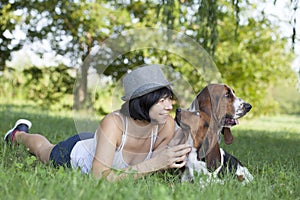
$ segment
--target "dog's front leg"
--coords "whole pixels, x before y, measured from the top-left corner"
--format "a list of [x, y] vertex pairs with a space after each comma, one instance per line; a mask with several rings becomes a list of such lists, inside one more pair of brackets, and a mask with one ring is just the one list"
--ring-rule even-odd
[[182, 175], [181, 180], [183, 182], [192, 182], [194, 180], [193, 173], [193, 169], [187, 167], [186, 166]]
[[194, 174], [199, 175], [203, 174], [206, 175], [211, 173], [208, 170], [204, 161], [199, 161], [197, 158], [197, 152], [196, 148], [192, 148], [192, 149], [188, 156], [188, 161], [186, 165], [187, 170], [185, 170], [188, 176], [192, 179], [194, 178]]
[[220, 151], [224, 160], [224, 163], [220, 172], [221, 173], [225, 173], [226, 169], [227, 170], [231, 173], [236, 175], [237, 179], [244, 184], [251, 182], [253, 180], [253, 176], [252, 175], [247, 168], [243, 166], [243, 165], [237, 158], [220, 148]]
[[238, 166], [236, 172], [237, 173], [235, 173], [239, 181], [240, 181], [244, 184], [246, 184], [252, 181], [254, 178], [247, 168], [243, 166], [239, 165]]

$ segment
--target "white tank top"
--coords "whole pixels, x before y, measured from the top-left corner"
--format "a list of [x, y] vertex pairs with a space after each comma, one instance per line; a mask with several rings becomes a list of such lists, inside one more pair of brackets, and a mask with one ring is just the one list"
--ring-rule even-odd
[[[120, 145], [116, 151], [115, 152], [114, 159], [112, 164], [112, 168], [119, 169], [127, 168], [129, 166], [124, 160], [122, 151], [126, 142], [128, 126], [128, 119], [129, 118], [125, 117], [125, 128], [123, 133], [122, 134], [122, 140]], [[152, 155], [153, 151], [153, 148], [157, 138], [158, 130], [158, 126], [156, 126], [155, 129], [155, 131], [152, 130], [151, 136], [151, 140], [150, 147], [149, 151], [145, 159], [146, 160], [150, 159]]]
[[[80, 141], [76, 143], [71, 152], [71, 164], [72, 168], [80, 168], [81, 172], [84, 173], [89, 173], [91, 169], [93, 160], [94, 158], [96, 147], [96, 143], [97, 139], [95, 134], [94, 138], [83, 140]], [[125, 117], [125, 125], [124, 130], [122, 134], [122, 138], [120, 146], [116, 149], [112, 165], [112, 168], [117, 169], [123, 169], [128, 167], [129, 166], [124, 160], [122, 151], [126, 142], [128, 126], [128, 119], [129, 118]], [[158, 133], [158, 126], [156, 126], [154, 132], [152, 129], [150, 148], [148, 153], [145, 159], [146, 160], [150, 159], [152, 155], [154, 145], [156, 141]], [[114, 112], [114, 114], [116, 114], [121, 117], [123, 123], [124, 125], [124, 122], [122, 117], [119, 112]]]

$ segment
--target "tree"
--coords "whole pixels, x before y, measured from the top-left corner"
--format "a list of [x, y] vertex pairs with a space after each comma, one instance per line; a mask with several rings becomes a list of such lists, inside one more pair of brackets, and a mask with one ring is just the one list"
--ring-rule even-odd
[[[127, 23], [129, 17], [126, 11], [119, 10], [115, 11], [108, 8], [104, 3], [100, 3], [82, 0], [78, 1], [47, 0], [41, 1], [36, 0], [27, 2], [21, 0], [17, 0], [12, 2], [8, 1], [1, 3], [2, 17], [4, 19], [1, 24], [3, 30], [13, 31], [17, 23], [26, 34], [28, 40], [35, 41], [45, 39], [50, 41], [52, 49], [58, 54], [68, 56], [71, 61], [72, 67], [80, 67], [81, 75], [76, 89], [75, 102], [75, 107], [84, 104], [87, 95], [87, 78], [88, 66], [80, 65], [85, 58], [90, 52], [92, 47], [98, 44], [114, 32], [122, 30]], [[23, 41], [18, 45], [12, 49], [9, 44], [11, 40], [4, 37], [1, 46], [1, 59], [2, 69], [4, 69], [4, 62], [9, 56], [10, 51], [19, 49], [22, 45]], [[16, 16], [15, 11], [22, 13], [22, 16]], [[11, 15], [15, 18], [10, 18]], [[18, 22], [13, 19], [18, 19]]]
[[[295, 78], [291, 69], [291, 62], [294, 55], [286, 48], [288, 43], [285, 38], [281, 38], [278, 31], [278, 27], [270, 22], [262, 13], [260, 18], [245, 17], [244, 22], [239, 25], [239, 29], [236, 35], [232, 30], [234, 30], [234, 25], [229, 22], [233, 21], [234, 16], [229, 12], [220, 25], [220, 40], [215, 58], [215, 61], [220, 71], [226, 82], [236, 88], [240, 95], [241, 96], [245, 96], [251, 102], [255, 102], [254, 112], [263, 114], [274, 112], [275, 101], [267, 96], [268, 89], [272, 86], [279, 82], [287, 82], [292, 79]], [[242, 15], [245, 10], [250, 8], [241, 8], [240, 14]]]
[[7, 0], [7, 2], [1, 1], [0, 4], [0, 71], [3, 71], [5, 67], [5, 62], [10, 56], [11, 51], [19, 50], [22, 46], [22, 41], [18, 44], [13, 45], [12, 43], [13, 37], [12, 33], [15, 29], [18, 24], [19, 22], [20, 24], [21, 17], [17, 15], [14, 13], [15, 9], [10, 3], [9, 5]]
[[[157, 1], [140, 0], [125, 2], [120, 0], [106, 1], [86, 1], [38, 0], [27, 2], [19, 0], [1, 2], [2, 19], [1, 24], [2, 30], [12, 30], [18, 25], [25, 31], [28, 38], [32, 41], [43, 39], [51, 41], [52, 48], [58, 54], [68, 56], [72, 62], [72, 67], [77, 67], [80, 75], [76, 86], [75, 107], [79, 107], [84, 104], [87, 99], [87, 77], [89, 66], [83, 62], [91, 52], [92, 48], [99, 45], [111, 35], [131, 28], [150, 27], [159, 27], [163, 29], [171, 29], [186, 34], [203, 46], [216, 62], [222, 73], [224, 82], [232, 84], [238, 89], [247, 87], [247, 75], [257, 81], [257, 85], [262, 84], [264, 89], [275, 80], [282, 70], [287, 68], [282, 65], [287, 59], [282, 59], [278, 55], [291, 56], [282, 50], [287, 41], [271, 39], [279, 36], [270, 30], [277, 30], [264, 17], [262, 12], [262, 19], [249, 19], [246, 24], [240, 21], [241, 17], [246, 18], [242, 10], [251, 8], [247, 1], [233, 0], [209, 0], [203, 1], [199, 0], [189, 1], [182, 0], [178, 1], [169, 0]], [[140, 65], [145, 62], [145, 58], [156, 57], [156, 61], [172, 66], [191, 79], [191, 84], [196, 84], [200, 90], [199, 75], [191, 76], [192, 72], [185, 61], [167, 52], [161, 51], [153, 49], [142, 49], [126, 53], [115, 59], [112, 63], [104, 72], [99, 69], [99, 72], [109, 75], [117, 81], [126, 71], [128, 66]], [[6, 46], [1, 44], [1, 54], [1, 58], [7, 59], [7, 55], [10, 50], [6, 48], [12, 40], [8, 40]], [[251, 94], [257, 98], [254, 93], [257, 86], [253, 85]], [[268, 61], [267, 67], [262, 69], [263, 61]], [[15, 15], [11, 18], [17, 20], [9, 20], [8, 14]], [[279, 57], [273, 58], [271, 51]], [[128, 47], [130, 50], [130, 42], [127, 43]], [[258, 32], [259, 36], [253, 38]]]

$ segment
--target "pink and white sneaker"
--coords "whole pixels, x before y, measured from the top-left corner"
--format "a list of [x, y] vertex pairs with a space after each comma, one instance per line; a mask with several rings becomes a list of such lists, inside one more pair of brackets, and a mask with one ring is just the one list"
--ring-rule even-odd
[[32, 124], [29, 120], [25, 119], [19, 119], [15, 124], [15, 126], [6, 133], [4, 137], [4, 141], [6, 141], [8, 143], [13, 141], [14, 139], [15, 133], [18, 131], [23, 131], [27, 133], [28, 133], [30, 128], [31, 128]]

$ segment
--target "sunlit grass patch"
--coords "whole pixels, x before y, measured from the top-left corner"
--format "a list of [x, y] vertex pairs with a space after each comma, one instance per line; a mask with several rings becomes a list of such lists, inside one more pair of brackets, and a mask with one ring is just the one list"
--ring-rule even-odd
[[[244, 186], [230, 175], [224, 176], [224, 184], [210, 184], [204, 189], [197, 180], [193, 183], [181, 182], [179, 175], [170, 172], [156, 173], [137, 180], [129, 178], [119, 182], [111, 183], [104, 180], [97, 181], [89, 175], [83, 175], [77, 170], [51, 167], [40, 163], [21, 146], [8, 146], [1, 139], [0, 146], [0, 182], [0, 195], [5, 199], [129, 199], [236, 199], [299, 199], [300, 195], [299, 189], [300, 185], [299, 177], [300, 163], [300, 116], [276, 116], [274, 117], [263, 117], [250, 120], [246, 119], [241, 120], [239, 125], [232, 128], [232, 132], [235, 137], [234, 143], [230, 145], [221, 144], [224, 149], [235, 156], [247, 167], [254, 177], [254, 181]], [[28, 118], [33, 122], [32, 131], [42, 133], [55, 143], [72, 135], [77, 132], [72, 113], [54, 112], [49, 112], [34, 106], [0, 104], [0, 129], [2, 136], [11, 128], [19, 117]]]

